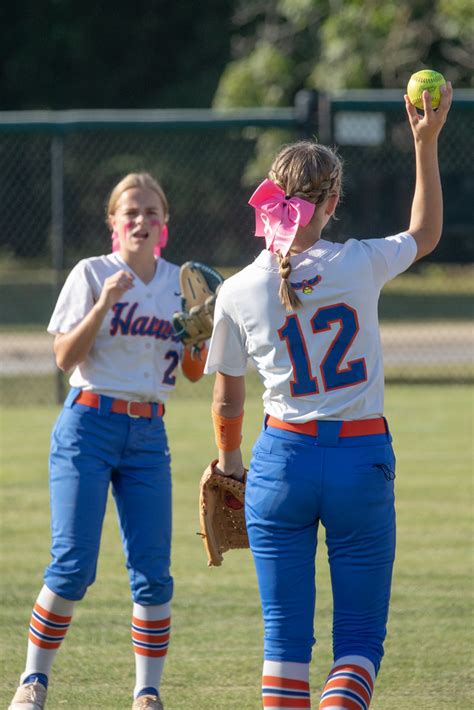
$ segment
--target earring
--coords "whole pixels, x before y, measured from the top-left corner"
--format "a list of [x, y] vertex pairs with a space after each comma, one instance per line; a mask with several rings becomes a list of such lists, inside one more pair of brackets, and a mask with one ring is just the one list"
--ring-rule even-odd
[[118, 233], [115, 229], [111, 234], [112, 246], [112, 251], [118, 251], [120, 247], [119, 237]]
[[167, 224], [163, 225], [159, 240], [158, 245], [160, 248], [164, 248], [166, 246], [168, 239], [168, 229]]

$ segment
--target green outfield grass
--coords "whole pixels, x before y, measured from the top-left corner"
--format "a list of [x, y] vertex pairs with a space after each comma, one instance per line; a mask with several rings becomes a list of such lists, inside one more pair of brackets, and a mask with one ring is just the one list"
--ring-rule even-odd
[[[391, 425], [398, 460], [397, 475], [398, 545], [386, 653], [370, 710], [464, 710], [473, 706], [472, 657], [473, 638], [472, 617], [472, 441], [473, 387], [464, 386], [400, 386], [387, 389], [386, 413]], [[201, 387], [202, 398], [191, 393], [190, 386], [180, 388], [165, 414], [174, 459], [174, 534], [173, 569], [176, 587], [173, 608], [173, 632], [162, 689], [166, 710], [259, 710], [262, 630], [256, 581], [249, 551], [227, 553], [222, 568], [208, 569], [198, 530], [197, 487], [201, 471], [214, 453], [209, 412], [209, 383]], [[23, 667], [27, 627], [33, 602], [42, 583], [42, 571], [49, 558], [49, 518], [47, 472], [48, 436], [58, 408], [1, 409], [1, 493], [0, 506], [2, 565], [1, 586], [1, 670], [0, 707], [7, 707]], [[134, 677], [129, 628], [131, 604], [112, 499], [107, 513], [97, 580], [78, 609], [53, 670], [48, 706], [52, 710], [66, 706], [71, 710], [130, 708]], [[324, 541], [320, 535], [316, 632], [318, 643], [315, 648], [311, 674], [314, 707], [330, 663], [331, 607]], [[261, 403], [257, 388], [252, 387], [247, 401], [244, 428], [244, 451], [247, 459], [261, 420]]]

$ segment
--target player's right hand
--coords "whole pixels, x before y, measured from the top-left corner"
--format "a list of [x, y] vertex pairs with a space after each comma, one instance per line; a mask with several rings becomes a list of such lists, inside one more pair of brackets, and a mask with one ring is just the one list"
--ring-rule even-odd
[[233, 451], [219, 451], [219, 458], [214, 470], [220, 474], [241, 481], [245, 480], [245, 469], [243, 465], [241, 450], [240, 448]]
[[101, 294], [97, 306], [109, 309], [118, 302], [125, 292], [134, 287], [134, 278], [132, 274], [124, 270], [120, 270], [111, 276], [105, 279]]

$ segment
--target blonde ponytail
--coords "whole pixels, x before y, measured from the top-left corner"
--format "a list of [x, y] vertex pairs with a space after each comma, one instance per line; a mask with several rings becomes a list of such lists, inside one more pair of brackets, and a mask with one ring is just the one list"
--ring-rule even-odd
[[292, 269], [290, 259], [288, 255], [284, 256], [279, 252], [277, 254], [279, 262], [279, 272], [281, 276], [281, 281], [279, 291], [279, 297], [282, 304], [288, 313], [289, 312], [296, 310], [302, 305], [301, 301], [291, 285], [289, 278]]

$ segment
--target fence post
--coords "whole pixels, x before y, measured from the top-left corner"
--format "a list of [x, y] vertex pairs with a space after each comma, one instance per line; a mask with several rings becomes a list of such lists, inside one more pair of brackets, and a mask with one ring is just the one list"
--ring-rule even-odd
[[330, 100], [327, 94], [313, 90], [306, 90], [301, 90], [296, 93], [294, 107], [296, 120], [300, 128], [301, 137], [305, 139], [316, 139], [321, 143], [326, 144], [330, 143], [332, 138], [331, 119], [331, 107]]
[[295, 117], [300, 129], [301, 138], [308, 139], [313, 136], [317, 122], [318, 92], [314, 90], [308, 90], [304, 89], [296, 92], [294, 103]]
[[333, 142], [333, 134], [331, 116], [331, 98], [325, 93], [320, 93], [318, 97], [318, 139], [320, 143], [328, 145]]
[[[54, 290], [56, 301], [62, 286], [62, 281], [64, 266], [64, 138], [60, 135], [54, 135], [51, 142], [51, 217], [52, 221], [51, 232], [52, 263], [54, 272]], [[63, 402], [65, 394], [62, 372], [57, 368], [56, 377], [56, 402], [59, 404]]]

